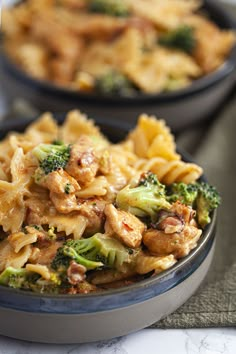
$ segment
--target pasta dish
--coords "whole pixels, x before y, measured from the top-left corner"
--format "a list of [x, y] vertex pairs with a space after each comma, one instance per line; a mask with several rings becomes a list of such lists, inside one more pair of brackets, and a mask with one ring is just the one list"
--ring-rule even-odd
[[23, 133], [10, 132], [0, 143], [0, 285], [43, 293], [56, 293], [71, 294], [88, 293], [128, 285], [159, 273], [169, 268], [195, 248], [204, 228], [211, 220], [211, 211], [219, 205], [220, 198], [215, 188], [198, 180], [202, 173], [202, 168], [193, 163], [184, 162], [176, 150], [174, 138], [164, 121], [142, 114], [138, 119], [137, 124], [124, 140], [116, 144], [109, 141], [92, 121], [78, 111], [72, 111], [67, 114], [64, 123], [60, 126], [50, 113], [46, 113], [29, 125]]
[[201, 9], [203, 3], [199, 0], [40, 0], [26, 0], [15, 6], [3, 11], [4, 46], [11, 59], [32, 77], [42, 80], [50, 81], [59, 86], [78, 91], [120, 95], [127, 96], [142, 93], [151, 94], [176, 90], [190, 85], [193, 81], [214, 71], [222, 65], [229, 54], [235, 42], [235, 37], [232, 31], [221, 29], [207, 17]]

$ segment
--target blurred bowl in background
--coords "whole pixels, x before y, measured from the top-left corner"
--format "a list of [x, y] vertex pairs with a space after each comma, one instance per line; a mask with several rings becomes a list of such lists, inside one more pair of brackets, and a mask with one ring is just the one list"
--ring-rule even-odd
[[[234, 47], [230, 55], [222, 66], [214, 72], [194, 81], [190, 86], [173, 92], [157, 94], [143, 94], [127, 97], [120, 97], [112, 95], [101, 96], [95, 93], [89, 93], [77, 92], [59, 87], [48, 82], [35, 79], [26, 74], [15, 64], [11, 60], [2, 48], [0, 52], [0, 67], [1, 83], [4, 93], [11, 104], [16, 99], [23, 99], [41, 111], [47, 110], [61, 112], [79, 107], [83, 111], [92, 116], [99, 116], [108, 119], [112, 116], [114, 120], [135, 122], [138, 115], [143, 112], [161, 117], [165, 119], [174, 132], [180, 131], [197, 123], [211, 119], [231, 91], [235, 82], [236, 54], [236, 47]], [[236, 25], [231, 16], [225, 9], [223, 5], [214, 0], [206, 0], [204, 3], [204, 8], [214, 22], [218, 24], [220, 28], [229, 29], [234, 29]]]

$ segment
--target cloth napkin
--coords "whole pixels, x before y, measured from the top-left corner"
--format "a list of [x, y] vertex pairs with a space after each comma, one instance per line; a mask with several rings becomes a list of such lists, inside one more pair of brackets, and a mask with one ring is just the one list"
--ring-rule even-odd
[[184, 132], [182, 136], [180, 135], [177, 140], [178, 146], [191, 153], [194, 158], [203, 168], [210, 184], [215, 185], [220, 193], [222, 198], [222, 204], [218, 211], [218, 220], [216, 242], [216, 248], [212, 266], [203, 284], [194, 296], [177, 311], [152, 326], [154, 328], [188, 328], [211, 327], [223, 327], [236, 326], [236, 230], [235, 226], [236, 214], [236, 106], [236, 94], [209, 127], [200, 127]]
[[[218, 210], [218, 221], [215, 253], [212, 265], [208, 274], [204, 282], [194, 296], [179, 309], [175, 312], [152, 326], [154, 328], [191, 328], [214, 327], [236, 327], [236, 231], [234, 222], [236, 218], [236, 148], [236, 92], [219, 113], [217, 117], [207, 126], [194, 127], [192, 130], [186, 131], [178, 137], [177, 142], [178, 146], [191, 153], [195, 160], [202, 166], [210, 184], [215, 185], [220, 193], [222, 198], [222, 204]], [[236, 6], [227, 4], [227, 8], [236, 19]]]

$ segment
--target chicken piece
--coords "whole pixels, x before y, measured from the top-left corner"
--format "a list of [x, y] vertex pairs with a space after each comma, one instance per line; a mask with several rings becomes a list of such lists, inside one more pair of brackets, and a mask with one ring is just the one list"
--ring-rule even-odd
[[177, 202], [172, 205], [170, 210], [159, 213], [159, 220], [155, 225], [155, 229], [149, 229], [143, 236], [143, 242], [150, 252], [155, 255], [160, 256], [173, 254], [177, 258], [181, 258], [185, 256], [195, 247], [200, 236], [203, 231], [197, 228], [193, 218], [195, 216], [195, 212], [192, 208]]
[[107, 202], [101, 199], [97, 199], [93, 198], [95, 199], [90, 199], [84, 202], [80, 205], [80, 210], [79, 214], [87, 218], [87, 223], [85, 231], [85, 236], [90, 236], [95, 234], [96, 233], [101, 231], [105, 221], [104, 209], [107, 203]]
[[44, 186], [50, 190], [50, 198], [54, 205], [57, 210], [61, 213], [67, 214], [72, 211], [79, 209], [75, 193], [80, 189], [80, 187], [76, 180], [72, 177], [65, 171], [62, 169], [54, 171], [47, 175], [46, 180], [45, 178]]
[[59, 8], [55, 14], [55, 17], [63, 28], [71, 31], [71, 33], [77, 36], [82, 36], [89, 39], [109, 40], [113, 38], [123, 30], [126, 26], [127, 20], [124, 18], [111, 16], [103, 14], [95, 14], [90, 13], [88, 14], [80, 12], [81, 14], [70, 12], [65, 9]]
[[[34, 19], [31, 24], [31, 31], [34, 37], [38, 40], [44, 42], [50, 50], [50, 52], [57, 56], [64, 58], [74, 63], [78, 61], [83, 51], [84, 46], [84, 42], [81, 37], [75, 35], [67, 28], [62, 26], [55, 16], [57, 12], [53, 11], [47, 13], [45, 17], [45, 13], [39, 13], [33, 17]], [[60, 38], [60, 40], [57, 39]]]
[[51, 200], [47, 201], [43, 199], [41, 201], [38, 197], [34, 197], [25, 201], [25, 205], [27, 208], [26, 219], [26, 223], [30, 225], [40, 225], [47, 224], [48, 222], [48, 214], [56, 214], [56, 210]]
[[75, 262], [76, 261], [71, 261], [70, 265], [67, 270], [67, 274], [68, 280], [70, 284], [75, 285], [81, 282], [85, 279], [86, 268], [82, 265]]
[[171, 212], [175, 214], [186, 223], [190, 223], [192, 221], [196, 214], [196, 211], [194, 210], [189, 206], [187, 206], [177, 201], [171, 207]]
[[66, 167], [66, 171], [80, 183], [84, 185], [85, 184], [91, 183], [94, 179], [98, 170], [99, 166], [98, 162], [98, 158], [95, 153], [91, 139], [88, 136], [84, 135], [79, 138], [78, 142], [72, 145], [70, 152], [70, 158], [68, 162]]
[[120, 210], [116, 209], [112, 204], [108, 204], [105, 208], [104, 212], [106, 216], [105, 230], [106, 234], [114, 236], [124, 244], [129, 247], [136, 248], [140, 246], [142, 239], [142, 235], [145, 229], [145, 225], [135, 216], [130, 213]]
[[163, 231], [151, 229], [146, 232], [143, 237], [143, 241], [144, 245], [148, 248], [149, 252], [158, 256], [168, 255], [172, 254], [178, 259], [188, 255], [191, 250], [196, 247], [198, 241], [203, 231], [193, 226], [189, 225], [184, 227], [183, 231], [180, 233], [176, 233], [168, 234]]

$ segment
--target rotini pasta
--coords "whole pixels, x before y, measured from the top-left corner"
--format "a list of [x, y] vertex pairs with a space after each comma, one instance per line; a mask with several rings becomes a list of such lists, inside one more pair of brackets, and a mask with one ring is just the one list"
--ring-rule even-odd
[[[198, 181], [203, 171], [198, 165], [183, 161], [180, 154], [176, 152], [176, 146], [174, 138], [164, 121], [143, 114], [139, 118], [136, 126], [123, 141], [114, 144], [104, 137], [94, 122], [78, 111], [71, 111], [67, 116], [63, 124], [59, 126], [51, 114], [47, 113], [29, 125], [24, 133], [10, 132], [1, 143], [0, 176], [0, 225], [3, 230], [0, 241], [0, 284], [32, 291], [51, 293], [83, 293], [127, 285], [159, 273], [171, 267], [182, 257], [186, 256], [196, 245], [206, 224], [210, 222], [210, 212], [219, 204], [219, 198], [215, 188]], [[214, 203], [202, 213], [199, 199], [209, 194]]]

